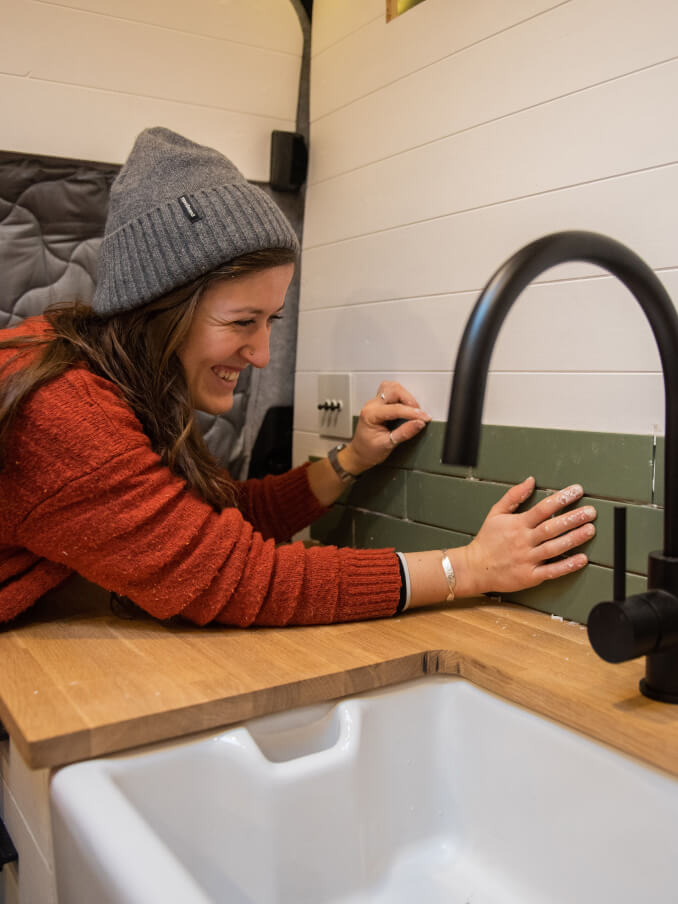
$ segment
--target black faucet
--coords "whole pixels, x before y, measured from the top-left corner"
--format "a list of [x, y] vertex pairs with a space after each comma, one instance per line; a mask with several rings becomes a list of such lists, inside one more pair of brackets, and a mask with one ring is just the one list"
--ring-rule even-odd
[[[649, 553], [647, 592], [624, 599], [624, 559], [621, 535], [615, 541], [615, 601], [598, 603], [588, 617], [588, 635], [595, 652], [608, 662], [620, 662], [646, 655], [646, 673], [639, 686], [643, 695], [666, 702], [678, 703], [678, 446], [678, 316], [668, 294], [652, 269], [628, 247], [604, 235], [582, 231], [565, 231], [542, 237], [519, 250], [498, 269], [482, 292], [467, 323], [457, 356], [442, 457], [444, 463], [471, 466], [477, 463], [483, 402], [491, 354], [500, 328], [513, 303], [528, 284], [547, 269], [572, 260], [592, 263], [612, 273], [629, 289], [643, 309], [653, 331], [661, 359], [665, 390], [665, 497], [663, 550]], [[620, 521], [615, 517], [615, 531]]]

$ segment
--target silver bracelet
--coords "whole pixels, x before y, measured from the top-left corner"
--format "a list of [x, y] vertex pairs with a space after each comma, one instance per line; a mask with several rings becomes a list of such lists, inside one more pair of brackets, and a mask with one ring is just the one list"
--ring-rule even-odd
[[449, 592], [444, 602], [452, 602], [455, 598], [456, 576], [452, 565], [447, 554], [447, 550], [441, 550], [442, 556], [442, 567], [447, 581]]

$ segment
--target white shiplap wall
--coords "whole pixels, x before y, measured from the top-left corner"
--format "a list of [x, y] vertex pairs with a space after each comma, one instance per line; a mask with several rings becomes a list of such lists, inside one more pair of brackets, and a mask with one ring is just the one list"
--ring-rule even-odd
[[251, 180], [269, 181], [270, 131], [295, 129], [303, 37], [298, 17], [290, 0], [147, 0], [1, 0], [0, 15], [0, 149], [109, 162], [123, 162], [137, 133], [149, 125], [163, 125], [225, 152]]
[[[386, 25], [383, 0], [315, 0], [311, 68], [311, 162], [305, 224], [295, 411], [295, 459], [329, 445], [317, 435], [315, 400], [318, 372], [352, 372], [354, 410], [372, 395], [383, 375], [402, 379], [437, 420], [445, 418], [455, 352], [469, 311], [490, 274], [518, 247], [547, 232], [573, 228], [597, 230], [627, 243], [655, 268], [674, 299], [678, 299], [678, 8], [676, 0], [510, 0], [428, 0]], [[551, 270], [525, 292], [502, 329], [492, 362], [484, 418], [490, 423], [640, 433], [663, 430], [663, 392], [658, 355], [642, 312], [623, 287], [591, 266], [572, 265]]]

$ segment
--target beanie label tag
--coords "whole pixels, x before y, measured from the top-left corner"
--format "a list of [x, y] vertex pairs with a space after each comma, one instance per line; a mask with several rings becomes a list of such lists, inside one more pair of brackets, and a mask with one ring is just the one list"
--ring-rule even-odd
[[182, 195], [178, 199], [180, 205], [185, 215], [189, 220], [191, 222], [195, 222], [201, 219], [201, 215], [198, 211], [197, 204], [186, 195]]

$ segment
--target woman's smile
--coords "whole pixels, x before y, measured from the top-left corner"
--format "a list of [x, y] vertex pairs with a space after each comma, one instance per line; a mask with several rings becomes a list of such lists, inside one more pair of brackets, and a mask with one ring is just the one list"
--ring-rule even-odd
[[241, 371], [235, 370], [219, 365], [212, 366], [213, 373], [222, 381], [228, 384], [235, 384]]

